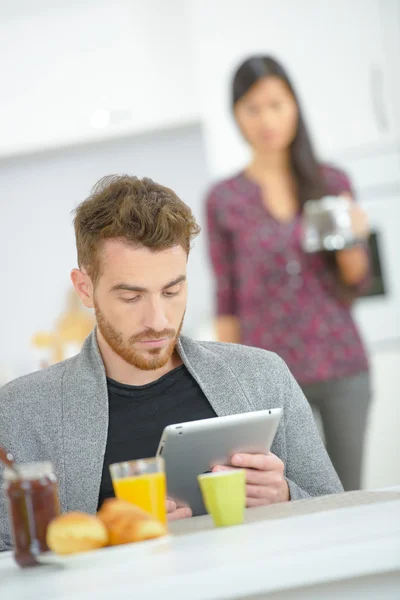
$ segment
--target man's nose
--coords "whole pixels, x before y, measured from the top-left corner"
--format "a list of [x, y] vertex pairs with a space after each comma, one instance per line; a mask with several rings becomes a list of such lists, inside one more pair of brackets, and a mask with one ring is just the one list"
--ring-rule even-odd
[[162, 299], [156, 298], [158, 299], [151, 299], [148, 304], [145, 315], [144, 321], [144, 325], [147, 329], [151, 329], [155, 331], [160, 332], [167, 328], [168, 328], [168, 320], [165, 311], [164, 302], [163, 304]]

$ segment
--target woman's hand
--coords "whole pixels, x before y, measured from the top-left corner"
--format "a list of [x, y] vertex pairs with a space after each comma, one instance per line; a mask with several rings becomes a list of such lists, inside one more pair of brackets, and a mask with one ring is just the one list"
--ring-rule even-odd
[[[338, 266], [340, 277], [343, 283], [349, 286], [355, 286], [363, 282], [369, 270], [369, 260], [367, 251], [363, 245], [356, 246], [344, 249], [336, 252], [336, 261]], [[345, 193], [340, 196], [348, 199], [353, 232], [355, 239], [359, 241], [366, 241], [370, 233], [370, 229], [367, 216], [364, 210], [356, 203], [352, 199], [350, 194]]]
[[356, 240], [364, 240], [368, 239], [370, 232], [370, 228], [367, 214], [361, 206], [354, 202], [354, 201], [349, 193], [343, 193], [340, 197], [347, 199], [349, 205], [349, 209], [351, 220], [353, 233]]

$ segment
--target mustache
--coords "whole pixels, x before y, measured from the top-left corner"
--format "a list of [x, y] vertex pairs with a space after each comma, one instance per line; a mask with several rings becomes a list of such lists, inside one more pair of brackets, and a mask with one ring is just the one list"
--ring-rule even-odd
[[145, 331], [134, 335], [129, 338], [129, 343], [139, 342], [145, 340], [158, 340], [166, 338], [171, 338], [175, 336], [176, 332], [174, 329], [165, 329], [160, 332], [150, 329]]

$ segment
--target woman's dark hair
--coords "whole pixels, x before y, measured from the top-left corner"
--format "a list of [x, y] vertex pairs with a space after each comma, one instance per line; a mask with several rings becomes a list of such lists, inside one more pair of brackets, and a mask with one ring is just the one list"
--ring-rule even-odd
[[291, 153], [292, 168], [297, 182], [299, 198], [302, 207], [307, 200], [314, 199], [320, 199], [325, 193], [325, 187], [321, 173], [320, 167], [317, 161], [305, 123], [298, 98], [288, 75], [283, 66], [270, 56], [253, 56], [246, 60], [239, 66], [233, 78], [232, 91], [232, 102], [233, 106], [261, 79], [272, 76], [277, 77], [285, 83], [295, 99], [298, 109], [298, 125], [297, 132], [290, 149]]
[[[291, 155], [292, 168], [297, 184], [297, 190], [301, 209], [307, 200], [314, 200], [321, 199], [327, 192], [319, 164], [316, 158], [305, 123], [300, 104], [293, 86], [287, 73], [281, 64], [270, 56], [252, 56], [241, 64], [234, 75], [232, 87], [232, 101], [233, 107], [250, 89], [254, 85], [263, 78], [273, 76], [278, 78], [284, 82], [294, 97], [298, 110], [298, 128], [290, 149]], [[351, 304], [355, 297], [354, 293], [337, 278], [337, 289], [339, 297], [346, 303]], [[326, 252], [325, 256], [328, 267], [337, 274], [337, 267], [334, 253]]]

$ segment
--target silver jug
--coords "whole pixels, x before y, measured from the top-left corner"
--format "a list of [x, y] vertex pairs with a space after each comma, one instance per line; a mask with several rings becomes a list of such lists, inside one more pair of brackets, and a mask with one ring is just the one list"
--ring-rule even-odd
[[302, 222], [302, 247], [305, 252], [310, 253], [325, 251], [336, 251], [353, 246], [357, 241], [354, 235], [350, 210], [350, 204], [348, 199], [341, 197], [327, 196], [319, 200], [311, 200], [306, 202], [303, 209]]

